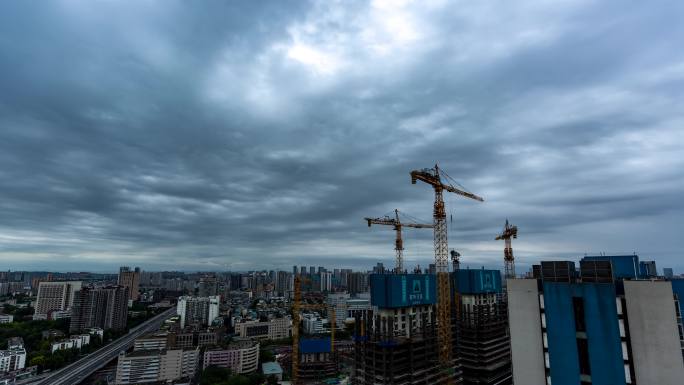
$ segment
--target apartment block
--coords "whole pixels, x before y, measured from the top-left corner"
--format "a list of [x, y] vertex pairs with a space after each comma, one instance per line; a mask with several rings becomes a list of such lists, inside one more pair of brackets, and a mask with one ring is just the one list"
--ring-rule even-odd
[[8, 339], [8, 350], [0, 350], [0, 373], [5, 373], [17, 371], [25, 368], [27, 353], [24, 347], [24, 344], [22, 339], [18, 337]]
[[641, 269], [637, 255], [631, 256], [600, 256], [586, 257], [581, 260], [578, 271], [570, 261], [556, 261], [542, 262], [539, 276], [534, 279], [510, 279], [507, 283], [508, 308], [514, 383], [518, 384], [541, 385], [595, 384], [600, 385], [629, 384], [655, 384], [670, 385], [681, 384], [684, 377], [684, 363], [676, 301], [679, 296], [671, 281], [653, 279], [650, 269]]
[[219, 316], [220, 296], [200, 297], [183, 296], [178, 299], [177, 308], [177, 313], [180, 317], [181, 329], [191, 325], [202, 326], [208, 326], [212, 324], [215, 319]]
[[125, 329], [127, 322], [127, 318], [129, 291], [128, 287], [118, 286], [98, 287], [86, 286], [75, 292], [71, 314], [70, 331], [76, 332], [96, 327], [105, 330], [120, 330]]
[[74, 293], [82, 288], [82, 282], [78, 281], [64, 281], [60, 282], [40, 282], [39, 285], [34, 314], [39, 318], [48, 318], [52, 311], [66, 311], [70, 309], [73, 303]]
[[121, 266], [118, 277], [118, 285], [125, 287], [129, 289], [129, 300], [136, 301], [139, 299], [139, 288], [141, 275], [141, 271], [139, 266], [132, 270], [127, 266]]

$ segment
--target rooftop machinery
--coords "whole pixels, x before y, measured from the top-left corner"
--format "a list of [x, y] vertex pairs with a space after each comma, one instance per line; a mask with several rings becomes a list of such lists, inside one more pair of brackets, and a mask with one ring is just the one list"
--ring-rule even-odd
[[[484, 199], [463, 189], [459, 189], [453, 186], [448, 180], [458, 184], [435, 164], [434, 168], [429, 168], [411, 171], [411, 183], [415, 185], [417, 181], [421, 181], [433, 187], [435, 195], [433, 215], [434, 235], [435, 264], [437, 272], [437, 292], [438, 304], [437, 308], [439, 359], [444, 368], [451, 367], [452, 338], [451, 331], [451, 308], [450, 287], [448, 269], [448, 249], [446, 213], [443, 197], [443, 191], [451, 192], [483, 203]], [[447, 184], [442, 181], [442, 174], [447, 180]]]
[[407, 223], [401, 223], [399, 216], [399, 211], [395, 208], [395, 217], [393, 218], [386, 216], [382, 218], [364, 218], [367, 222], [370, 228], [372, 224], [393, 226], [396, 233], [395, 247], [396, 257], [395, 273], [399, 274], [404, 272], [403, 263], [403, 252], [402, 227], [419, 228], [432, 228], [435, 226], [431, 224]]
[[505, 278], [516, 278], [515, 269], [514, 258], [511, 239], [513, 238], [517, 238], [518, 227], [510, 224], [507, 218], [502, 233], [497, 236], [494, 240], [504, 240], [505, 242], [504, 254], [505, 270]]

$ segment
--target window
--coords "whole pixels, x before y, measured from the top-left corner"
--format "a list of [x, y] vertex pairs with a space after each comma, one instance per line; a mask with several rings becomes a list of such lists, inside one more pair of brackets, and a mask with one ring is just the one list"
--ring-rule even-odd
[[584, 310], [584, 303], [583, 298], [577, 297], [573, 297], [573, 307], [575, 319], [575, 323], [576, 331], [582, 332], [586, 332], [586, 326]]
[[575, 341], [577, 341], [577, 345], [579, 364], [580, 374], [587, 375], [591, 375], [591, 371], [589, 358], [588, 345], [588, 340], [579, 338]]

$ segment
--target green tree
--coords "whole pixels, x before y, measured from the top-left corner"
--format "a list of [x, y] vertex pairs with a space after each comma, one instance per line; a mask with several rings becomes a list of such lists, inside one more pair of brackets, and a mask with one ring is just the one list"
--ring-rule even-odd
[[262, 363], [268, 362], [272, 362], [276, 359], [272, 351], [268, 349], [260, 349], [259, 362]]
[[224, 384], [229, 385], [250, 385], [252, 384], [248, 378], [244, 376], [240, 375], [236, 376], [233, 376]]
[[30, 359], [29, 365], [32, 366], [37, 365], [42, 367], [43, 366], [44, 366], [46, 361], [45, 356], [41, 355], [38, 355]]
[[221, 385], [226, 384], [231, 377], [232, 373], [230, 369], [220, 367], [212, 365], [203, 370], [200, 377], [200, 385]]

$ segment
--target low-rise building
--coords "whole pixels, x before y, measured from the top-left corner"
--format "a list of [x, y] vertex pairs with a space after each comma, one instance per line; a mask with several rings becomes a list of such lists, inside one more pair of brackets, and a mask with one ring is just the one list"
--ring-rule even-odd
[[0, 373], [6, 373], [20, 370], [25, 367], [27, 353], [24, 347], [23, 340], [19, 337], [13, 337], [8, 340], [8, 350], [0, 350]]
[[235, 333], [241, 337], [246, 338], [269, 339], [281, 339], [290, 337], [292, 329], [290, 318], [286, 317], [274, 318], [268, 321], [248, 321], [237, 323], [235, 326]]
[[193, 378], [197, 370], [199, 359], [199, 349], [175, 349], [171, 350], [140, 350], [129, 353], [121, 353], [118, 358], [115, 384], [130, 384], [153, 383]]
[[230, 369], [236, 374], [253, 373], [259, 368], [259, 352], [260, 344], [249, 339], [242, 339], [232, 343], [227, 349], [209, 349], [204, 353], [203, 368], [211, 366], [216, 366]]
[[51, 352], [53, 353], [58, 350], [65, 350], [74, 348], [79, 349], [86, 345], [89, 345], [90, 341], [90, 334], [82, 334], [80, 335], [72, 335], [69, 339], [53, 342], [51, 345]]
[[14, 315], [0, 314], [0, 324], [3, 324], [12, 323], [14, 319]]
[[267, 362], [262, 364], [262, 372], [265, 377], [268, 378], [273, 375], [278, 381], [282, 381], [283, 374], [283, 370], [281, 366], [276, 362]]
[[164, 332], [160, 332], [143, 336], [135, 339], [133, 349], [134, 351], [147, 350], [162, 350], [167, 349], [168, 345], [168, 333]]

